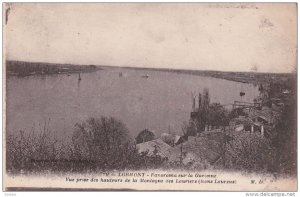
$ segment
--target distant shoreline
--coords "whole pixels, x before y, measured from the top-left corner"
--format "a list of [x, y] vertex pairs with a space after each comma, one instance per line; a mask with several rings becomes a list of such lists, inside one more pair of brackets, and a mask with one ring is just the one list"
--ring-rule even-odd
[[248, 72], [242, 72], [224, 71], [202, 70], [193, 70], [179, 69], [159, 68], [155, 68], [133, 67], [128, 67], [108, 66], [100, 66], [101, 68], [106, 69], [124, 69], [139, 70], [149, 71], [170, 72], [180, 74], [186, 74], [206, 77], [210, 77], [227, 80], [237, 82], [244, 83], [248, 83], [256, 85], [262, 84], [269, 83], [272, 81], [277, 81], [282, 82], [286, 81], [290, 78], [293, 77], [294, 73], [270, 73]]
[[14, 61], [6, 61], [7, 76], [15, 76], [22, 77], [34, 75], [40, 75], [63, 74], [70, 74], [86, 72], [93, 72], [98, 70], [113, 69], [126, 69], [151, 71], [170, 72], [180, 74], [188, 74], [192, 75], [210, 77], [228, 80], [238, 82], [245, 83], [249, 83], [257, 85], [264, 83], [268, 83], [271, 81], [285, 81], [295, 74], [293, 73], [269, 73], [247, 72], [218, 71], [206, 70], [192, 70], [180, 69], [158, 68], [129, 67], [110, 66], [96, 65], [85, 65], [63, 64], [48, 63], [36, 62]]
[[7, 76], [14, 76], [23, 77], [35, 75], [43, 75], [64, 74], [72, 74], [76, 73], [93, 72], [98, 70], [102, 70], [103, 69], [99, 67], [94, 65], [79, 65], [65, 64], [43, 63], [32, 62], [14, 61], [7, 61], [6, 64], [6, 72]]

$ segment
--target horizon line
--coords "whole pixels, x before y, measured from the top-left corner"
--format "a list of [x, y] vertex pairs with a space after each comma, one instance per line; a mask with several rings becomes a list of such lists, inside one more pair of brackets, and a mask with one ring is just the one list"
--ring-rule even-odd
[[180, 68], [160, 67], [143, 67], [127, 65], [120, 66], [116, 65], [111, 65], [91, 64], [84, 64], [64, 63], [55, 63], [51, 62], [35, 61], [14, 60], [12, 60], [6, 59], [5, 62], [6, 63], [7, 61], [14, 62], [36, 63], [47, 64], [69, 65], [75, 65], [88, 66], [92, 65], [102, 67], [122, 68], [137, 69], [145, 69], [162, 70], [189, 71], [201, 71], [218, 72], [237, 73], [248, 73], [267, 74], [297, 74], [298, 69], [296, 72], [290, 71], [292, 72], [271, 72], [251, 71], [228, 71], [222, 70], [202, 69], [196, 69]]

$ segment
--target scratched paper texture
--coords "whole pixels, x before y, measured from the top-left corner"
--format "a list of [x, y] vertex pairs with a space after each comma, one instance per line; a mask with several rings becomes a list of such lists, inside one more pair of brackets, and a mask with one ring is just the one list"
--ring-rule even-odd
[[257, 191], [295, 191], [297, 183], [296, 97], [297, 57], [297, 3], [4, 3], [3, 8], [3, 22], [5, 70], [4, 100], [5, 135], [4, 190], [136, 190]]

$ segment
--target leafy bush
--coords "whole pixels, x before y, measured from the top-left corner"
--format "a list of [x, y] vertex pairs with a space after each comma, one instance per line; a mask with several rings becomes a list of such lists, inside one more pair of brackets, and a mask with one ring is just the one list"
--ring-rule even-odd
[[213, 103], [209, 105], [209, 109], [207, 117], [208, 121], [208, 124], [214, 126], [221, 127], [219, 126], [224, 126], [229, 124], [229, 114], [227, 110], [219, 103]]
[[129, 155], [132, 148], [132, 141], [129, 136], [129, 132], [125, 125], [120, 121], [113, 118], [102, 117], [100, 118], [89, 118], [88, 120], [75, 124], [76, 128], [72, 138], [73, 143], [74, 153], [71, 157], [75, 160], [81, 160], [88, 161], [92, 164], [95, 164], [96, 168], [100, 169], [115, 168], [124, 168], [127, 162], [128, 155]]
[[32, 132], [26, 132], [22, 130], [15, 134], [8, 135], [6, 141], [6, 168], [8, 172], [14, 173], [35, 171], [48, 170], [57, 170], [61, 168], [61, 165], [58, 169], [57, 161], [63, 158], [67, 158], [68, 152], [68, 147], [64, 146], [54, 137], [46, 125], [44, 127], [41, 131], [37, 133]]
[[274, 155], [274, 151], [268, 139], [264, 138], [258, 133], [240, 132], [233, 135], [233, 140], [227, 143], [226, 150], [225, 155], [226, 153], [226, 168], [227, 168], [257, 172], [263, 172], [270, 171], [270, 168], [274, 162], [273, 155]]

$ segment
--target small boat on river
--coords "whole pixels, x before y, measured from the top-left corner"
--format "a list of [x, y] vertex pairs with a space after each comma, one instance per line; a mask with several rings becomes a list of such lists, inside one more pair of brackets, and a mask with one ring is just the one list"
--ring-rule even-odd
[[149, 75], [147, 74], [140, 76], [143, 78], [149, 78]]

